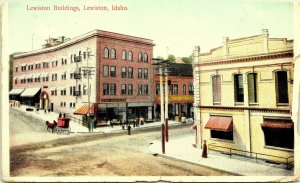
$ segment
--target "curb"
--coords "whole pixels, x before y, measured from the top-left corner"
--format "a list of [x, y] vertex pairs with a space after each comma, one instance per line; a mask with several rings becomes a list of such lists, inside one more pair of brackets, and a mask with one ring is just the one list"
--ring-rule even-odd
[[152, 153], [152, 155], [155, 154], [160, 157], [164, 158], [178, 161], [191, 164], [198, 166], [200, 166], [211, 169], [217, 171], [229, 174], [232, 174], [228, 176], [243, 176], [245, 175], [235, 173], [228, 171], [227, 171], [220, 169], [212, 167], [205, 165], [200, 164], [193, 162], [181, 159], [176, 158], [169, 156], [158, 153]]

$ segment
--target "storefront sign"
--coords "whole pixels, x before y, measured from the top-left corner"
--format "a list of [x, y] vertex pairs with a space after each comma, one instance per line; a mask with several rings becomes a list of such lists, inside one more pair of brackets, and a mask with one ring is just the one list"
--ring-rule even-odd
[[101, 99], [101, 102], [126, 102], [126, 99], [124, 98], [115, 98], [111, 99]]

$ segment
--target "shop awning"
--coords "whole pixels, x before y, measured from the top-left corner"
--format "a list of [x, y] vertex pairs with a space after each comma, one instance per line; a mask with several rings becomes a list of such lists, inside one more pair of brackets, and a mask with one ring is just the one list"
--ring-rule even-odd
[[218, 116], [211, 116], [205, 126], [206, 129], [214, 130], [218, 131], [222, 131], [229, 132], [233, 130], [233, 121], [232, 117]]
[[38, 87], [34, 87], [36, 88], [26, 88], [25, 90], [21, 95], [21, 97], [32, 97], [36, 95], [40, 90], [42, 88]]
[[[88, 104], [84, 104], [84, 105], [77, 109], [74, 113], [75, 114], [80, 115], [84, 115], [88, 114]], [[94, 106], [95, 108], [94, 104], [90, 104], [90, 114], [94, 114]]]
[[293, 128], [294, 124], [291, 120], [279, 119], [264, 119], [264, 121], [261, 125], [262, 127], [271, 128], [279, 128], [284, 129], [282, 128], [289, 129]]
[[9, 95], [20, 95], [24, 90], [24, 88], [14, 88], [16, 89], [12, 89], [9, 93]]

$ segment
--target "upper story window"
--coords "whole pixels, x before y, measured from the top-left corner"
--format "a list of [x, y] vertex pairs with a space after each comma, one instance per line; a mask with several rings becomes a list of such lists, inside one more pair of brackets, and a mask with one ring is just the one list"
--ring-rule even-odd
[[105, 47], [104, 50], [104, 58], [109, 58], [109, 49]]
[[148, 62], [148, 54], [146, 53], [144, 53], [144, 62]]
[[116, 50], [115, 49], [111, 49], [111, 57], [112, 59], [116, 59]]
[[257, 74], [255, 73], [250, 73], [247, 75], [248, 87], [248, 91], [249, 103], [257, 103]]
[[105, 65], [103, 67], [103, 76], [108, 77], [109, 75], [109, 66]]
[[125, 50], [123, 50], [122, 53], [122, 60], [126, 60], [127, 56], [127, 54]]
[[149, 94], [148, 85], [144, 85], [144, 95], [148, 95]]
[[128, 54], [128, 60], [131, 61], [133, 60], [133, 55], [132, 51], [129, 51]]
[[277, 103], [280, 103], [285, 104], [289, 103], [288, 92], [288, 80], [287, 71], [277, 71], [276, 74], [276, 89]]
[[15, 67], [15, 72], [18, 72], [18, 67]]
[[212, 89], [213, 91], [212, 90], [213, 94], [213, 103], [221, 103], [221, 79], [220, 75], [216, 75], [212, 77]]
[[133, 69], [134, 68], [130, 67], [128, 69], [128, 78], [133, 78]]
[[147, 79], [148, 77], [148, 69], [146, 68], [144, 68], [144, 78]]
[[174, 95], [178, 95], [178, 84], [174, 84], [173, 87], [173, 93]]
[[127, 68], [126, 67], [122, 67], [121, 73], [121, 77], [124, 78], [126, 78], [127, 72]]
[[73, 61], [73, 54], [71, 54], [70, 58], [71, 64]]
[[133, 93], [133, 85], [132, 84], [128, 84], [128, 95], [132, 95]]
[[110, 77], [116, 77], [116, 67], [115, 66], [111, 66], [110, 69]]
[[244, 102], [244, 92], [243, 79], [243, 75], [241, 74], [235, 74], [234, 77], [234, 88], [235, 98], [235, 102]]
[[142, 78], [143, 77], [142, 73], [143, 75], [142, 71], [142, 68], [138, 68], [138, 78]]
[[194, 89], [192, 84], [190, 84], [189, 87], [189, 95], [193, 95], [194, 93]]
[[121, 87], [121, 93], [122, 95], [126, 95], [127, 91], [126, 86], [126, 84], [122, 84]]
[[142, 85], [139, 84], [138, 87], [138, 95], [142, 95], [143, 94], [142, 91], [143, 93], [142, 87], [143, 89]]
[[140, 51], [138, 54], [138, 61], [143, 61], [143, 55]]
[[186, 84], [184, 84], [183, 87], [183, 95], [186, 95]]
[[158, 83], [156, 83], [156, 95], [159, 95], [160, 91], [160, 84]]

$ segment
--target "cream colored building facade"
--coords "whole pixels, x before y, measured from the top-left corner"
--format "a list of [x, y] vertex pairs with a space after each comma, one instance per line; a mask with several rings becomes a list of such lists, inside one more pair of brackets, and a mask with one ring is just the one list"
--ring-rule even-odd
[[[281, 157], [280, 158], [258, 155], [262, 158], [285, 162], [287, 157], [289, 161], [293, 161], [294, 151], [294, 138], [293, 131], [294, 127], [291, 117], [291, 113], [293, 78], [293, 40], [288, 40], [284, 38], [269, 38], [268, 30], [264, 29], [260, 35], [236, 39], [232, 39], [224, 38], [223, 45], [217, 48], [213, 49], [208, 53], [200, 53], [195, 56], [193, 65], [194, 73], [194, 100], [195, 122], [198, 123], [198, 142], [206, 140], [210, 148], [230, 152], [229, 148]], [[250, 153], [237, 152], [244, 155], [249, 155]]]

